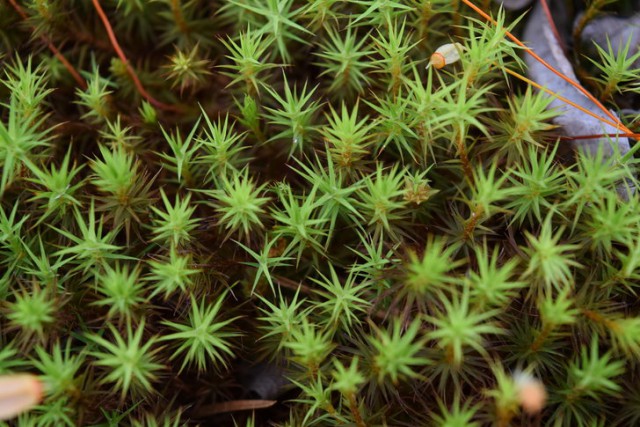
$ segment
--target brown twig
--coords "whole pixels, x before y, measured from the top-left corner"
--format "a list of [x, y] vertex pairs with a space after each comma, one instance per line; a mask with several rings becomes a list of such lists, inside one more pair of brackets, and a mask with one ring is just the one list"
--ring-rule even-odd
[[279, 285], [292, 290], [296, 291], [300, 290], [305, 294], [310, 295], [313, 293], [312, 289], [305, 285], [300, 282], [296, 282], [288, 278], [280, 276], [275, 276], [274, 274], [274, 278]]
[[107, 32], [111, 44], [120, 60], [124, 63], [127, 71], [140, 95], [144, 98], [151, 104], [159, 109], [171, 111], [180, 111], [177, 107], [163, 103], [157, 100], [151, 95], [146, 90], [139, 79], [135, 71], [131, 65], [127, 57], [121, 48], [110, 23], [101, 5], [99, 0], [92, 0], [93, 5]]
[[[72, 76], [76, 82], [83, 90], [87, 88], [87, 84], [85, 80], [74, 67], [48, 38], [43, 35], [39, 35], [41, 41], [45, 43], [49, 49], [68, 71]], [[9, 2], [14, 9], [26, 23], [29, 17], [26, 13], [15, 0], [9, 0]], [[31, 26], [32, 31], [35, 32], [35, 27]]]
[[251, 410], [262, 409], [268, 408], [276, 404], [277, 400], [234, 400], [230, 401], [217, 403], [202, 407], [198, 410], [197, 415], [201, 417], [214, 415], [231, 412]]

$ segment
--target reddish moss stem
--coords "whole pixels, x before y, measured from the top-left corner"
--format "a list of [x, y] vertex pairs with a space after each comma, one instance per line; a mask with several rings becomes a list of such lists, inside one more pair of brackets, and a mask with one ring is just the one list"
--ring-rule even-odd
[[174, 17], [175, 22], [179, 29], [182, 34], [186, 34], [189, 32], [189, 28], [186, 22], [182, 13], [180, 0], [171, 0], [171, 10]]
[[464, 230], [464, 234], [463, 236], [464, 240], [468, 240], [472, 238], [473, 234], [478, 223], [482, 216], [484, 211], [481, 206], [477, 206], [475, 210], [471, 214], [469, 218], [465, 223]]
[[[55, 56], [63, 65], [72, 76], [80, 88], [84, 91], [87, 87], [87, 84], [85, 80], [68, 60], [64, 56], [58, 49], [49, 39], [42, 35], [41, 34], [40, 38], [42, 42], [46, 44], [49, 49]], [[9, 0], [9, 2], [14, 9], [21, 17], [25, 22], [29, 18], [25, 11], [17, 4], [16, 0]], [[35, 28], [31, 26], [31, 30], [35, 32]]]
[[553, 328], [547, 325], [545, 325], [538, 335], [535, 340], [531, 346], [531, 351], [533, 352], [537, 352], [541, 347], [546, 340], [549, 335], [552, 331]]
[[468, 178], [470, 182], [473, 182], [473, 174], [470, 162], [463, 138], [461, 135], [456, 138], [456, 145], [459, 157], [461, 161], [463, 171], [465, 176]]
[[351, 393], [348, 397], [348, 402], [350, 410], [354, 418], [355, 423], [357, 427], [366, 427], [366, 425], [363, 420], [358, 407], [356, 399], [355, 394]]
[[179, 109], [175, 107], [161, 102], [157, 100], [147, 92], [120, 46], [118, 42], [112, 27], [100, 3], [100, 0], [92, 0], [93, 5], [107, 32], [111, 44], [121, 61], [125, 64], [127, 71], [131, 78], [137, 90], [141, 96], [154, 106], [162, 110], [175, 111], [179, 111]]

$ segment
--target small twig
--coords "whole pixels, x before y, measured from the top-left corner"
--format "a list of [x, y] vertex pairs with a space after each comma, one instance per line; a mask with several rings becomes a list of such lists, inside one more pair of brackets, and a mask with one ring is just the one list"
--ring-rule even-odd
[[157, 100], [147, 92], [120, 46], [118, 42], [112, 27], [105, 13], [100, 4], [100, 0], [91, 0], [107, 32], [110, 41], [117, 55], [124, 64], [136, 88], [142, 97], [146, 99], [149, 103], [158, 108], [171, 111], [180, 111], [177, 107], [163, 103]]
[[268, 408], [276, 404], [277, 400], [234, 400], [225, 402], [217, 403], [205, 406], [201, 408], [196, 412], [199, 417], [209, 416], [223, 413], [248, 410], [263, 409]]
[[300, 282], [296, 282], [288, 278], [274, 275], [274, 278], [279, 285], [292, 290], [296, 291], [301, 290], [304, 294], [311, 295], [313, 291], [308, 286], [304, 285]]
[[[48, 38], [43, 35], [39, 35], [41, 41], [45, 43], [49, 49], [68, 71], [72, 76], [81, 89], [85, 90], [87, 88], [87, 84], [85, 80], [74, 67]], [[14, 9], [26, 23], [29, 18], [25, 11], [17, 4], [16, 0], [9, 0], [9, 2]], [[32, 31], [35, 33], [35, 27], [31, 26]]]

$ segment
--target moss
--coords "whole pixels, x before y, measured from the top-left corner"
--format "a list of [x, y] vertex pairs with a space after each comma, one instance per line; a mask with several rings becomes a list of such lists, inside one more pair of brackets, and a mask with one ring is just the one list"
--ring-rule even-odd
[[[562, 144], [545, 99], [520, 82], [508, 80], [501, 68], [521, 66], [520, 49], [503, 36], [517, 17], [494, 8], [495, 26], [475, 19], [473, 11], [458, 1], [326, 0], [35, 1], [0, 4], [0, 169], [0, 247], [1, 333], [0, 372], [33, 372], [48, 385], [43, 403], [17, 420], [17, 425], [440, 425], [610, 425], [640, 419], [639, 389], [634, 381], [640, 349], [638, 303], [640, 206], [632, 193], [620, 198], [621, 183], [637, 187], [634, 158], [581, 154], [561, 163], [556, 154]], [[460, 60], [441, 69], [428, 68], [431, 52], [452, 41], [448, 33], [458, 34]], [[598, 68], [623, 67], [624, 83], [639, 78], [639, 72], [609, 58], [603, 49]], [[523, 375], [540, 396], [548, 395], [548, 403], [518, 401]], [[613, 107], [616, 95], [605, 75], [600, 83]]]

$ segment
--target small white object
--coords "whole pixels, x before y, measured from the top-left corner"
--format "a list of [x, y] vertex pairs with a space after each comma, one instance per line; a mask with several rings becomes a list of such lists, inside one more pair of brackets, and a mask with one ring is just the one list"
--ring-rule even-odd
[[539, 413], [545, 406], [547, 398], [546, 390], [544, 384], [539, 380], [535, 378], [530, 374], [525, 372], [516, 372], [513, 376], [516, 385], [518, 389], [518, 397], [521, 405], [525, 413], [532, 415]]
[[464, 46], [459, 43], [449, 43], [439, 47], [431, 56], [428, 64], [426, 68], [432, 66], [437, 69], [441, 69], [446, 65], [456, 62], [460, 59], [460, 54], [465, 50]]
[[40, 380], [36, 376], [27, 374], [20, 374], [16, 375], [6, 375], [0, 376], [0, 420], [8, 420], [32, 408], [41, 401], [43, 394], [43, 386]]

